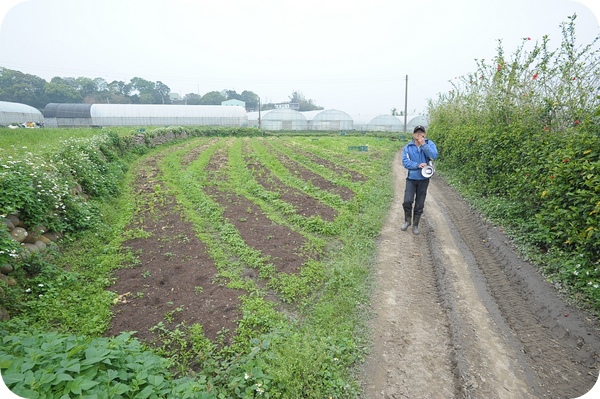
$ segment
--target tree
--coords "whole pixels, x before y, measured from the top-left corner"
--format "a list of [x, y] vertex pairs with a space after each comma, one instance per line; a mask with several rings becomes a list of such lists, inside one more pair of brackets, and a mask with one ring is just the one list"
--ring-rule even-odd
[[260, 100], [259, 96], [255, 93], [251, 91], [244, 90], [241, 94], [240, 99], [245, 102], [245, 107], [247, 111], [258, 111]]
[[314, 103], [312, 99], [306, 100], [302, 92], [298, 91], [294, 91], [290, 97], [290, 103], [294, 103], [299, 104], [299, 111], [304, 111], [321, 110], [325, 108], [318, 106]]
[[0, 68], [0, 100], [4, 101], [21, 103], [26, 104], [39, 109], [43, 109], [48, 102], [45, 93], [44, 88], [47, 83], [45, 80], [36, 76], [5, 68]]
[[202, 96], [198, 94], [194, 93], [189, 93], [184, 96], [183, 101], [184, 99], [184, 104], [191, 105], [197, 105], [202, 104]]
[[79, 77], [75, 79], [76, 88], [79, 92], [83, 98], [96, 95], [98, 91], [98, 89], [95, 81], [89, 78], [85, 77]]
[[161, 101], [159, 102], [163, 104], [167, 103], [166, 104], [172, 103], [169, 96], [170, 90], [168, 86], [160, 81], [157, 81], [154, 88], [155, 92], [159, 97]]
[[235, 99], [243, 101], [240, 94], [239, 94], [234, 90], [225, 90], [225, 94], [226, 100]]
[[59, 79], [53, 78], [52, 81], [46, 84], [44, 89], [48, 102], [61, 103], [82, 103], [83, 98], [77, 89], [66, 83], [64, 83]]
[[139, 77], [135, 77], [130, 80], [131, 87], [137, 92], [131, 98], [133, 103], [159, 103], [160, 99], [158, 95], [156, 95], [155, 90], [155, 83], [144, 79]]
[[205, 105], [220, 105], [223, 101], [227, 100], [226, 99], [224, 95], [217, 91], [211, 91], [202, 96], [200, 104]]

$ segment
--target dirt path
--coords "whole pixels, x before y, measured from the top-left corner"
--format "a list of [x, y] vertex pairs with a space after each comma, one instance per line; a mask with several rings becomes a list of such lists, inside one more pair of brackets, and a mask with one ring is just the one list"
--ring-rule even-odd
[[396, 181], [394, 201], [381, 235], [377, 281], [372, 305], [376, 315], [373, 321], [373, 348], [365, 368], [365, 391], [368, 398], [574, 398], [587, 393], [597, 381], [600, 340], [597, 327], [593, 327], [591, 318], [563, 303], [553, 288], [541, 278], [532, 265], [520, 260], [501, 231], [489, 225], [437, 176], [431, 180], [420, 236], [399, 230], [403, 217], [402, 203], [405, 173], [398, 154], [393, 162]]

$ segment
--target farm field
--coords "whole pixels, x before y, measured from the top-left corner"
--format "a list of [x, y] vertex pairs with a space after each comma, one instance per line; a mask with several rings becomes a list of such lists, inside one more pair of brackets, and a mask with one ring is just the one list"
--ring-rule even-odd
[[[350, 220], [358, 214], [352, 209], [369, 201], [372, 180], [397, 143], [370, 138], [369, 152], [352, 152], [340, 139], [274, 138], [266, 139], [201, 139], [144, 159], [137, 176], [138, 222], [130, 227], [147, 232], [151, 237], [133, 239], [129, 244], [141, 259], [139, 267], [119, 270], [115, 289], [118, 294], [130, 293], [127, 300], [118, 305], [110, 332], [137, 330], [141, 339], [154, 339], [149, 331], [172, 311], [173, 322], [200, 323], [208, 339], [215, 340], [224, 330], [228, 333], [220, 338], [232, 343], [238, 322], [244, 319], [244, 303], [251, 292], [283, 316], [285, 321], [310, 319], [314, 304], [309, 304], [331, 288], [341, 296], [345, 288], [326, 284], [331, 247], [339, 244], [340, 229], [358, 230], [361, 226]], [[588, 337], [583, 315], [565, 305], [531, 267], [518, 259], [505, 238], [464, 204], [441, 179], [434, 179], [428, 202], [425, 234], [419, 237], [399, 232], [404, 172], [397, 157], [391, 162], [395, 185], [394, 200], [378, 241], [379, 255], [375, 268], [356, 259], [367, 283], [371, 272], [379, 276], [372, 292], [374, 311], [372, 344], [361, 384], [369, 397], [431, 397], [443, 392], [445, 397], [482, 394], [491, 397], [573, 397], [587, 392], [597, 379], [596, 359], [599, 336]], [[366, 319], [360, 302], [356, 308], [348, 308], [347, 320], [358, 325]], [[211, 230], [220, 233], [219, 243], [207, 233]], [[273, 326], [256, 324], [254, 328], [268, 330]], [[222, 258], [226, 254], [235, 254], [235, 260]]]
[[[126, 261], [112, 267], [105, 277], [108, 301], [92, 311], [101, 336], [118, 340], [127, 331], [169, 362], [169, 370], [176, 376], [196, 381], [183, 398], [202, 392], [208, 397], [304, 397], [308, 398], [481, 397], [497, 398], [578, 397], [591, 389], [598, 377], [599, 334], [594, 318], [565, 303], [532, 265], [520, 259], [503, 231], [489, 224], [437, 175], [432, 178], [419, 236], [400, 231], [405, 173], [399, 158], [403, 142], [390, 137], [351, 136], [347, 137], [273, 136], [269, 137], [197, 137], [153, 149], [131, 164], [122, 198], [104, 211], [113, 222]], [[110, 258], [91, 257], [90, 253], [112, 253], [112, 249], [95, 248], [111, 240], [102, 236], [94, 240], [65, 243], [65, 267], [105, 270]], [[51, 320], [73, 334], [89, 324], [90, 315], [82, 311], [81, 320]], [[75, 258], [84, 259], [79, 267], [67, 262]], [[83, 300], [73, 307], [94, 308]]]

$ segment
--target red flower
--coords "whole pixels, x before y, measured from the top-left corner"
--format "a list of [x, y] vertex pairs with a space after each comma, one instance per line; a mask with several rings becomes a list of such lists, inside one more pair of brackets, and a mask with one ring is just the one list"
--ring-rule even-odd
[[569, 158], [568, 157], [564, 159], [563, 162], [564, 163], [565, 163], [569, 162]]
[[554, 179], [554, 175], [550, 175], [550, 178], [553, 179]]
[[527, 37], [527, 40], [531, 40], [531, 38], [529, 37]]
[[581, 122], [579, 120], [575, 120], [574, 123], [576, 125], [577, 125]]
[[543, 130], [546, 131], [550, 130], [549, 129], [549, 127], [548, 126], [544, 126]]
[[497, 70], [500, 71], [502, 67], [502, 66], [500, 63], [497, 67]]
[[538, 73], [535, 73], [532, 78], [534, 80], [536, 80], [538, 76]]

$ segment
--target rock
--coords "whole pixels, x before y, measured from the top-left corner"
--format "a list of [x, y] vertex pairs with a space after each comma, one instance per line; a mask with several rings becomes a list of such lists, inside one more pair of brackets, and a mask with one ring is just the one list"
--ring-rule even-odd
[[22, 244], [29, 253], [37, 253], [40, 251], [39, 247], [33, 244], [25, 243], [23, 244]]
[[41, 235], [39, 238], [39, 240], [43, 242], [44, 244], [48, 245], [53, 242], [52, 241], [44, 235]]
[[16, 280], [12, 277], [8, 277], [8, 281], [7, 282], [8, 286], [16, 286], [17, 284]]
[[8, 217], [7, 217], [12, 223], [15, 227], [23, 227], [23, 224], [18, 217], [19, 216], [12, 214], [14, 215], [8, 215]]
[[40, 240], [37, 241], [33, 244], [38, 247], [40, 250], [44, 250], [46, 248], [46, 244]]
[[15, 227], [11, 220], [7, 218], [5, 218], [4, 217], [3, 222], [7, 227], [9, 231], [14, 229]]
[[5, 321], [10, 319], [10, 316], [7, 310], [1, 307], [0, 308], [0, 321]]
[[13, 266], [9, 264], [5, 264], [5, 265], [0, 266], [0, 273], [7, 275], [13, 271]]
[[13, 238], [18, 242], [23, 243], [28, 234], [26, 230], [24, 228], [20, 227], [15, 227], [10, 233]]
[[49, 240], [53, 242], [54, 241], [58, 240], [59, 236], [59, 234], [55, 232], [47, 232], [41, 235]]
[[28, 231], [26, 236], [23, 242], [27, 243], [34, 244], [39, 240], [39, 235], [34, 232], [30, 231]]

